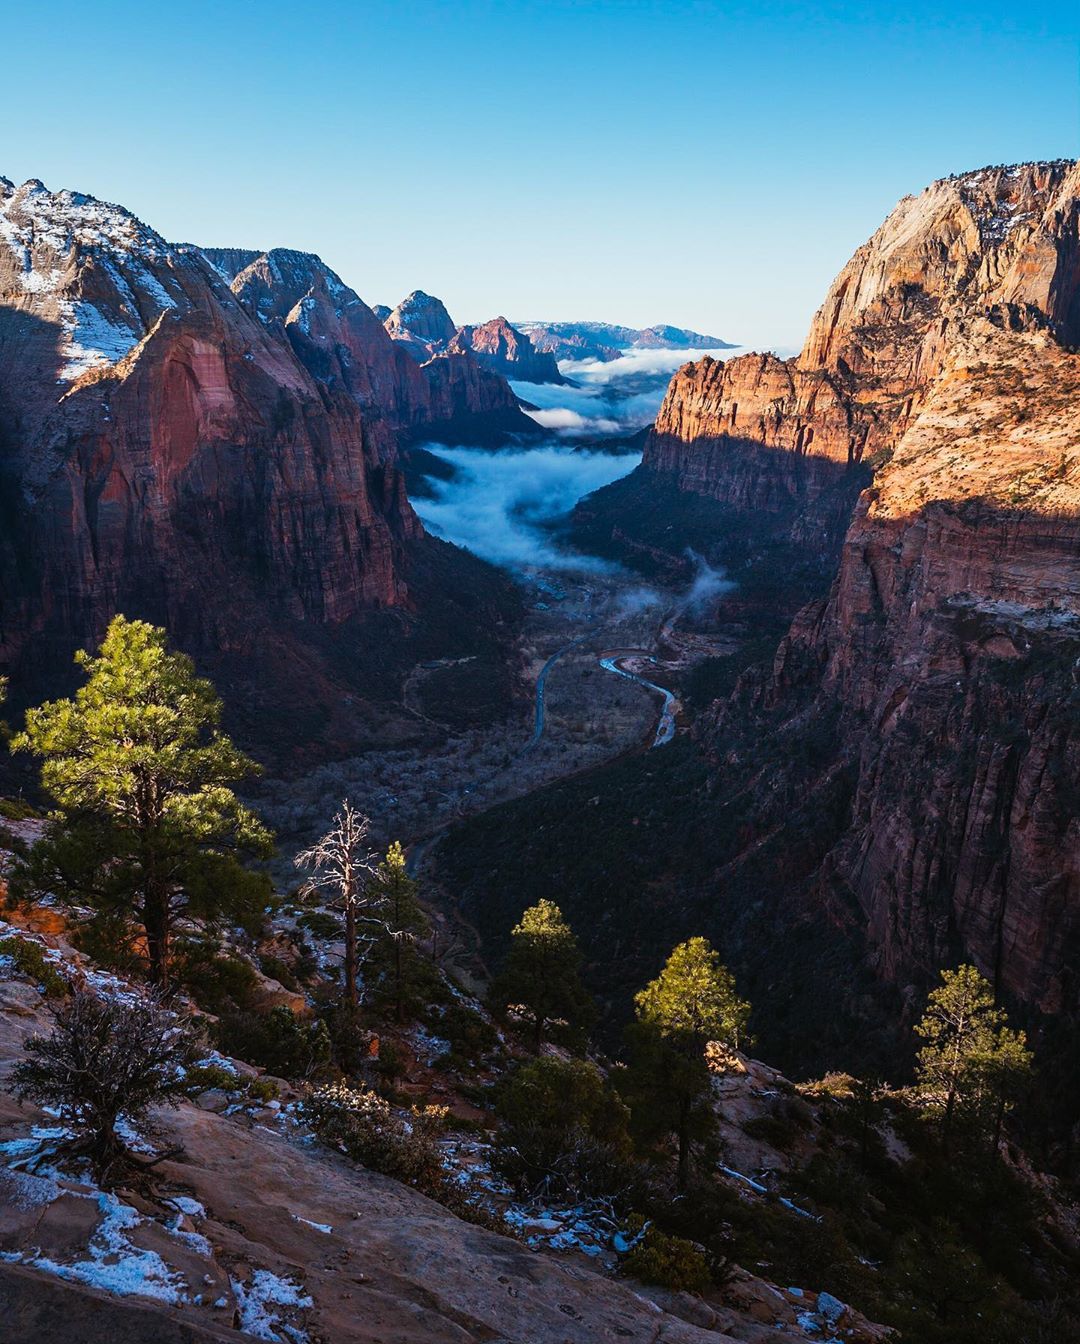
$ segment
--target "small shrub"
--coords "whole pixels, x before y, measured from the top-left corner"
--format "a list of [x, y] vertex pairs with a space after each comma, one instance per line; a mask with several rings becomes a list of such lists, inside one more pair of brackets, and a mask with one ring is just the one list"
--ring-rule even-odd
[[[622, 1272], [644, 1282], [656, 1284], [674, 1291], [706, 1292], [713, 1284], [704, 1249], [695, 1243], [680, 1237], [669, 1235], [652, 1226], [647, 1226], [637, 1243], [624, 1258], [621, 1265]], [[639, 1220], [638, 1227], [644, 1227]]]
[[187, 1095], [194, 1096], [209, 1090], [234, 1091], [238, 1085], [237, 1075], [222, 1066], [214, 1064], [206, 1065], [196, 1064], [188, 1067], [184, 1084], [184, 1090]]
[[26, 1042], [26, 1057], [16, 1064], [10, 1079], [17, 1097], [60, 1108], [60, 1120], [74, 1132], [74, 1137], [60, 1146], [71, 1153], [89, 1158], [98, 1180], [104, 1182], [116, 1166], [137, 1162], [116, 1131], [121, 1116], [138, 1126], [152, 1106], [177, 1103], [186, 1086], [186, 1072], [195, 1046], [190, 1031], [154, 996], [121, 1003], [78, 990], [65, 1004], [54, 1010], [54, 1028], [48, 1036], [33, 1036]]
[[431, 1023], [438, 1035], [449, 1042], [453, 1054], [465, 1061], [472, 1062], [480, 1060], [494, 1050], [498, 1043], [498, 1035], [494, 1026], [478, 1012], [464, 1003], [455, 1000], [447, 1006], [441, 1016]]
[[390, 1103], [373, 1091], [352, 1089], [335, 1083], [312, 1092], [303, 1103], [303, 1115], [320, 1139], [365, 1166], [417, 1186], [430, 1193], [441, 1188], [444, 1181], [437, 1138], [445, 1125], [447, 1109], [439, 1107], [413, 1107], [408, 1117], [395, 1112]]
[[49, 998], [64, 997], [69, 991], [69, 985], [64, 976], [45, 958], [43, 946], [35, 941], [12, 935], [0, 940], [0, 956], [10, 957], [16, 971], [36, 981]]
[[384, 1040], [380, 1042], [378, 1061], [378, 1070], [381, 1078], [388, 1088], [392, 1090], [407, 1071], [406, 1053], [399, 1044], [391, 1040]]
[[298, 983], [292, 967], [280, 957], [273, 955], [260, 956], [260, 969], [265, 976], [276, 981], [289, 991], [297, 991]]
[[265, 1104], [270, 1101], [275, 1100], [279, 1097], [279, 1087], [274, 1079], [267, 1077], [262, 1077], [251, 1080], [247, 1090], [249, 1096], [254, 1100]]
[[496, 1087], [496, 1111], [503, 1128], [493, 1159], [495, 1165], [523, 1194], [570, 1195], [614, 1194], [625, 1188], [631, 1177], [631, 1150], [627, 1108], [609, 1086], [600, 1070], [589, 1061], [541, 1057], [523, 1065]]
[[177, 978], [189, 991], [201, 1009], [219, 1015], [224, 1014], [231, 1010], [245, 1010], [251, 1007], [259, 982], [255, 969], [246, 959], [232, 954], [223, 954], [207, 944], [192, 940], [177, 946], [174, 961], [174, 972]]
[[0, 798], [0, 818], [9, 821], [21, 821], [31, 819], [39, 816], [37, 809], [21, 799], [5, 798]]

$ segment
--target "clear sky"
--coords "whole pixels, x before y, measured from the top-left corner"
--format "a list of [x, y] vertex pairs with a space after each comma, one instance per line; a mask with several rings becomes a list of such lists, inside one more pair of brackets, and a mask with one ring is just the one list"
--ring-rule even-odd
[[0, 104], [0, 173], [19, 182], [30, 176], [123, 203], [173, 241], [316, 250], [369, 302], [392, 303], [417, 286], [442, 296], [458, 322], [504, 313], [512, 318], [595, 318], [641, 325], [667, 320], [746, 344], [798, 345], [831, 277], [898, 199], [942, 175], [996, 162], [1080, 155], [1080, 3], [1028, 0], [837, 4], [728, 0], [315, 0], [56, 3], [5, 6]]

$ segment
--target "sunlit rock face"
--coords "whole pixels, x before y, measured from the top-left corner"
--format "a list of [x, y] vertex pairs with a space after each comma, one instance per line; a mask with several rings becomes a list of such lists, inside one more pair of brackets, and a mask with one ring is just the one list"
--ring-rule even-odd
[[646, 467], [740, 509], [770, 511], [784, 492], [796, 529], [812, 516], [822, 480], [862, 464], [875, 470], [848, 523], [832, 593], [800, 614], [766, 678], [742, 687], [735, 703], [717, 706], [707, 738], [718, 753], [745, 711], [797, 736], [835, 718], [841, 727], [819, 777], [822, 790], [842, 767], [854, 771], [847, 819], [801, 887], [813, 907], [861, 931], [881, 974], [902, 984], [922, 983], [934, 967], [971, 957], [1005, 991], [1050, 1012], [1080, 1009], [1080, 989], [1071, 970], [1080, 947], [1080, 718], [1077, 707], [1080, 636], [1080, 362], [1080, 165], [1064, 162], [989, 169], [941, 181], [902, 203], [837, 277], [797, 360], [750, 355], [719, 366], [708, 359], [677, 373], [646, 449]]

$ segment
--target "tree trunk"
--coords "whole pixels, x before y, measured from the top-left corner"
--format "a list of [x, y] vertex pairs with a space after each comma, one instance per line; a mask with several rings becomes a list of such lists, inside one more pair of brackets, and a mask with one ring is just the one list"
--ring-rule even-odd
[[394, 937], [395, 965], [395, 996], [396, 1018], [399, 1023], [404, 1021], [402, 961], [402, 941], [400, 937]]
[[949, 1155], [953, 1119], [956, 1100], [956, 1089], [951, 1087], [948, 1096], [943, 1120], [942, 1139], [942, 1148], [945, 1155]]
[[161, 989], [167, 989], [169, 980], [170, 924], [167, 894], [157, 891], [147, 890], [144, 901], [144, 926], [146, 937], [149, 966], [149, 978], [154, 985]]
[[357, 936], [355, 910], [351, 901], [346, 905], [345, 952], [345, 994], [348, 1004], [354, 1008], [358, 1007], [357, 976]]
[[689, 1164], [690, 1148], [689, 1137], [690, 1103], [688, 1099], [684, 1098], [679, 1102], [677, 1190], [681, 1194], [686, 1192], [689, 1178]]
[[1003, 1090], [999, 1095], [994, 1124], [991, 1151], [991, 1155], [996, 1155], [999, 1149], [1006, 1109], [1006, 1098]]

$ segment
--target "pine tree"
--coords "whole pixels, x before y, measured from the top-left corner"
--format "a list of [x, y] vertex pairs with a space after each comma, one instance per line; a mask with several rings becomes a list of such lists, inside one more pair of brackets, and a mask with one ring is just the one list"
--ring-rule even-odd
[[75, 656], [88, 678], [72, 699], [50, 702], [28, 712], [25, 731], [15, 738], [12, 749], [32, 752], [42, 759], [42, 785], [57, 805], [44, 836], [15, 873], [15, 889], [23, 898], [45, 890], [94, 909], [102, 921], [142, 928], [151, 980], [163, 988], [169, 981], [171, 940], [178, 924], [212, 923], [260, 909], [271, 891], [268, 877], [245, 868], [243, 858], [268, 855], [272, 838], [252, 812], [240, 803], [229, 785], [258, 769], [219, 729], [222, 706], [209, 681], [196, 677], [191, 659], [169, 650], [163, 629], [116, 615], [96, 656], [83, 650]]
[[531, 1021], [534, 1050], [539, 1051], [544, 1035], [552, 1024], [565, 1022], [571, 1029], [584, 1030], [590, 1025], [594, 1011], [592, 1000], [584, 988], [581, 977], [582, 956], [575, 937], [555, 904], [543, 898], [538, 904], [525, 910], [518, 925], [512, 930], [510, 947], [503, 970], [492, 985], [491, 1000], [496, 1010], [502, 1011], [511, 1006], [523, 1008]]
[[942, 984], [930, 993], [925, 1014], [914, 1030], [923, 1043], [917, 1055], [917, 1074], [922, 1095], [941, 1113], [943, 1146], [948, 1151], [959, 1114], [971, 1120], [977, 1127], [993, 1127], [996, 1147], [1004, 1117], [1015, 1090], [1030, 1070], [1031, 1060], [1024, 1035], [1008, 1028], [1004, 1011], [996, 1006], [992, 988], [973, 965], [964, 965], [952, 971], [942, 971]]
[[398, 1022], [404, 1019], [405, 1000], [415, 962], [415, 941], [428, 930], [428, 920], [417, 896], [418, 884], [408, 873], [406, 855], [400, 843], [394, 841], [376, 873], [384, 894], [382, 913], [386, 937], [390, 946], [395, 1012]]
[[677, 1184], [680, 1191], [686, 1190], [692, 1140], [710, 1130], [711, 1114], [708, 1108], [709, 1072], [704, 1049], [712, 1041], [729, 1050], [736, 1049], [746, 1027], [751, 1007], [737, 996], [733, 977], [705, 938], [696, 937], [674, 948], [662, 973], [635, 996], [636, 1021], [628, 1033], [632, 1060], [628, 1085], [636, 1104], [638, 1121], [649, 1131], [675, 1134], [678, 1146]]

